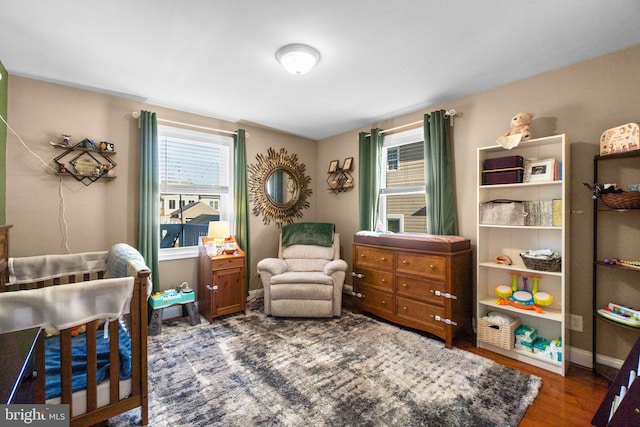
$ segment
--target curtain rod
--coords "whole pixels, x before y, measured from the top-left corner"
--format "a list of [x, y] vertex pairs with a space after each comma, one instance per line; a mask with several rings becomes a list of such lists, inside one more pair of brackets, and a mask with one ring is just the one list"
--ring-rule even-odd
[[[393, 128], [383, 130], [379, 133], [383, 134], [391, 132], [408, 127], [414, 126], [423, 123], [423, 120], [422, 120], [414, 122], [403, 125], [397, 126]], [[455, 109], [452, 109], [445, 111], [445, 117], [449, 116], [450, 117], [454, 118], [457, 116], [462, 115], [457, 113]], [[450, 124], [450, 126], [453, 126], [453, 120]], [[366, 135], [366, 136], [370, 136], [370, 133]]]
[[[202, 126], [181, 122], [158, 118], [157, 121], [160, 122], [179, 125], [210, 131], [229, 134], [237, 135], [237, 131], [231, 131]], [[135, 118], [139, 118], [141, 114], [137, 111], [133, 111], [131, 115]]]
[[407, 124], [384, 130], [383, 130], [379, 133], [383, 134], [408, 127], [414, 126], [423, 123], [423, 119], [419, 121]]

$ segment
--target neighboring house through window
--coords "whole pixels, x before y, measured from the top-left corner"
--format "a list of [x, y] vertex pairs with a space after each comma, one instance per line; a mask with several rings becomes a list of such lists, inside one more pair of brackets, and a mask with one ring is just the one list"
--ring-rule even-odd
[[424, 143], [423, 129], [419, 128], [386, 136], [384, 136], [383, 149], [383, 163], [386, 167], [381, 180], [379, 217], [386, 231], [405, 232], [426, 233], [427, 229], [426, 216], [426, 205], [424, 164]]
[[160, 205], [161, 251], [197, 246], [199, 236], [207, 235], [209, 221], [231, 220], [233, 204], [231, 191], [233, 187], [233, 139], [230, 137], [158, 125], [160, 184]]

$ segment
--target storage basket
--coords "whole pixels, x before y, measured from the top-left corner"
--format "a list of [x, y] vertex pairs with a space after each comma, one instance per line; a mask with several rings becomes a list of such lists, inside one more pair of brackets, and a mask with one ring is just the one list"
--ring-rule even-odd
[[612, 209], [640, 209], [640, 191], [631, 191], [633, 192], [609, 193], [605, 193], [601, 194], [601, 198], [605, 205]]
[[478, 326], [478, 340], [508, 350], [514, 349], [515, 335], [515, 331], [520, 325], [520, 319], [516, 317], [513, 323], [508, 325], [495, 323], [483, 318], [488, 313], [484, 313], [479, 319]]
[[561, 256], [549, 259], [543, 259], [531, 257], [524, 253], [519, 254], [525, 265], [528, 269], [540, 271], [551, 272], [557, 272], [561, 271]]

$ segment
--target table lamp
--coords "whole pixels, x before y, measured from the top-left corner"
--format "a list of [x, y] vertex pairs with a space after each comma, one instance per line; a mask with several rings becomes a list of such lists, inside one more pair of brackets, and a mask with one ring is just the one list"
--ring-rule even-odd
[[[212, 237], [217, 248], [221, 248], [224, 252], [229, 254], [235, 252], [235, 244], [232, 239], [230, 235], [230, 227], [228, 221], [210, 221], [208, 229], [208, 237]], [[218, 251], [219, 254], [223, 251]]]

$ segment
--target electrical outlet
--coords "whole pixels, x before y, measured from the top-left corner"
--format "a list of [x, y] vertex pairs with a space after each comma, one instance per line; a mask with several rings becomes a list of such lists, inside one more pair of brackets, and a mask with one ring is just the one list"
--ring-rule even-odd
[[574, 331], [581, 332], [583, 332], [583, 317], [579, 315], [570, 314], [570, 329]]

